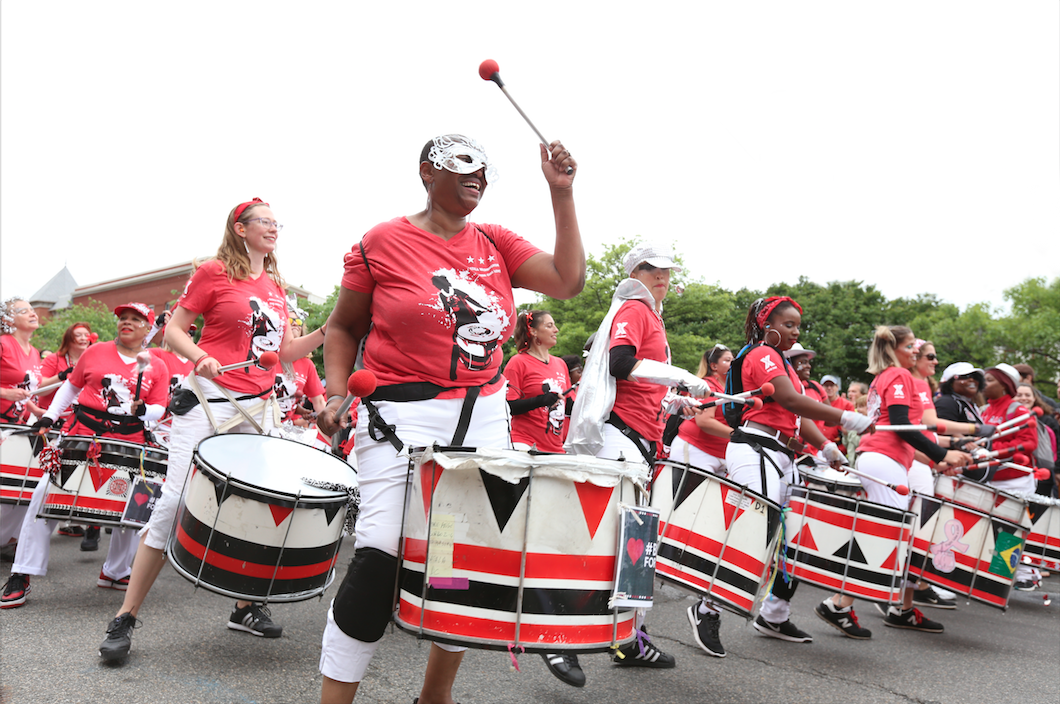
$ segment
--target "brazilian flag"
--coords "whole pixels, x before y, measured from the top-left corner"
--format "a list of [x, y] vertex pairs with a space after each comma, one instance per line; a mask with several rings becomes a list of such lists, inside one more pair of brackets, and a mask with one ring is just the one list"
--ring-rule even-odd
[[989, 570], [993, 574], [1003, 577], [1009, 578], [1013, 576], [1022, 556], [1023, 538], [999, 529], [995, 538], [995, 548]]

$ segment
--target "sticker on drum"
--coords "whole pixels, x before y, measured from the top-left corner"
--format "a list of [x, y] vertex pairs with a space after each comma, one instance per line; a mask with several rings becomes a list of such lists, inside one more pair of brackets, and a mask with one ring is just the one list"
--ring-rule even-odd
[[1027, 530], [1018, 525], [948, 500], [918, 495], [916, 509], [919, 516], [915, 532], [909, 570], [910, 578], [918, 577], [929, 583], [1003, 610], [1007, 609], [1010, 593], [1015, 581], [1016, 569], [1020, 561]]
[[[25, 425], [7, 424], [0, 424], [0, 503], [16, 505], [29, 505], [34, 491], [43, 475], [43, 471], [38, 462], [39, 451], [44, 447], [45, 439], [28, 433], [30, 427]], [[50, 431], [47, 436], [48, 442], [53, 442], [59, 435]]]
[[38, 516], [43, 518], [114, 527], [123, 527], [122, 518], [131, 495], [131, 489], [136, 478], [141, 477], [161, 482], [165, 478], [168, 460], [168, 451], [118, 439], [83, 436], [68, 436], [60, 439], [61, 464], [58, 472], [50, 476], [51, 485]]
[[804, 467], [800, 466], [798, 470], [806, 486], [810, 488], [853, 497], [865, 498], [866, 494], [858, 477], [835, 469], [829, 466]]
[[663, 581], [711, 598], [718, 605], [749, 619], [755, 616], [769, 583], [770, 567], [780, 533], [780, 506], [759, 494], [729, 480], [690, 465], [664, 460], [655, 465], [659, 470], [652, 486], [651, 507], [661, 510], [659, 550], [655, 573]]
[[253, 434], [226, 434], [207, 437], [197, 446], [166, 549], [175, 570], [195, 585], [242, 600], [288, 602], [310, 599], [321, 594], [334, 579], [334, 568], [342, 538], [347, 505], [347, 492], [311, 486], [303, 478], [330, 485], [357, 487], [356, 475], [345, 462], [325, 452], [291, 440]]
[[397, 626], [420, 637], [478, 648], [506, 650], [513, 644], [530, 652], [605, 651], [614, 643], [627, 643], [634, 637], [634, 610], [608, 607], [614, 586], [621, 503], [636, 504], [634, 482], [646, 479], [644, 465], [570, 455], [538, 455], [512, 450], [476, 450], [472, 448], [412, 449], [412, 468], [401, 541]]
[[939, 474], [935, 480], [935, 496], [995, 517], [1029, 528], [1030, 522], [1027, 512], [1027, 502], [1018, 496], [989, 485], [972, 480], [962, 476], [949, 476]]
[[913, 536], [915, 513], [851, 497], [794, 486], [785, 519], [786, 555], [790, 574], [798, 579], [851, 596], [882, 603], [894, 604], [902, 602], [905, 582], [905, 568]]

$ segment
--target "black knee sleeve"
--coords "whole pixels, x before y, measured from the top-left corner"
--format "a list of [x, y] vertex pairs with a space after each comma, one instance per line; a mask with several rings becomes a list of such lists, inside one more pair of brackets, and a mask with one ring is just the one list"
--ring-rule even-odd
[[790, 584], [784, 580], [783, 574], [777, 574], [772, 587], [771, 592], [776, 597], [790, 602], [796, 590], [799, 581], [795, 577], [790, 578]]
[[349, 565], [347, 572], [334, 600], [334, 619], [339, 628], [348, 636], [364, 642], [376, 642], [381, 638], [392, 615], [394, 591], [397, 576], [398, 558], [375, 548], [358, 548]]

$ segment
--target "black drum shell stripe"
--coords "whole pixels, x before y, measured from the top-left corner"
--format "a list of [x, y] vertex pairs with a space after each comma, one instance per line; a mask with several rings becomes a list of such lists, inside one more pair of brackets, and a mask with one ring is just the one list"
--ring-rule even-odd
[[[682, 552], [680, 548], [670, 543], [660, 541], [658, 557], [693, 570], [709, 580], [714, 571], [716, 563], [688, 550]], [[759, 590], [760, 585], [758, 581], [749, 578], [725, 566], [721, 566], [715, 579], [715, 583], [722, 584], [734, 591], [744, 592], [751, 600]]]
[[[934, 575], [962, 586], [967, 590], [971, 589], [973, 574], [975, 575], [975, 590], [1006, 600], [1011, 593], [1012, 581], [999, 582], [994, 579], [998, 576], [987, 577], [981, 572], [977, 573], [959, 564], [952, 572], [946, 573], [935, 570], [931, 562], [923, 553], [913, 552], [911, 556], [910, 565], [911, 569], [922, 570], [924, 578], [929, 580]], [[967, 596], [966, 592], [961, 596]]]
[[[194, 460], [198, 476], [214, 485], [215, 493], [223, 491], [219, 503], [229, 496], [235, 496], [274, 506], [293, 509], [298, 507], [311, 508], [338, 507], [344, 506], [347, 500], [346, 495], [337, 493], [329, 496], [311, 495], [298, 498], [294, 495], [242, 483], [238, 479], [227, 480], [224, 475], [206, 464], [198, 456]], [[278, 498], [277, 494], [290, 498]], [[267, 496], [262, 491], [270, 491]]]
[[[610, 616], [614, 611], [607, 606], [611, 595], [611, 588], [596, 589], [541, 588], [524, 586], [522, 613], [529, 614], [568, 616]], [[468, 589], [442, 589], [428, 588], [426, 598], [428, 602], [478, 608], [512, 614], [516, 613], [518, 586], [492, 584], [470, 579]], [[401, 589], [417, 597], [422, 596], [424, 572], [403, 567], [401, 571]]]
[[[207, 563], [202, 572], [200, 579], [206, 584], [227, 591], [253, 598], [262, 598], [320, 590], [326, 586], [330, 569], [320, 574], [305, 578], [288, 580], [278, 578], [274, 582], [267, 578], [258, 578], [215, 567]], [[200, 561], [184, 549], [179, 542], [175, 542], [168, 556], [193, 577], [199, 575]]]
[[792, 490], [792, 495], [805, 500], [810, 498], [811, 491], [813, 502], [857, 514], [858, 517], [868, 517], [884, 521], [890, 524], [900, 524], [912, 527], [916, 514], [907, 511], [903, 513], [901, 520], [896, 520], [895, 512], [901, 510], [848, 497], [795, 486]]
[[[858, 567], [844, 561], [834, 560], [811, 554], [804, 550], [799, 550], [797, 562], [795, 558], [796, 546], [788, 544], [786, 552], [787, 559], [797, 565], [802, 564], [819, 570], [840, 579], [846, 566], [846, 578], [891, 589], [905, 581], [904, 573], [900, 571], [883, 573]], [[799, 577], [805, 581], [809, 578], [804, 576]]]
[[[187, 536], [204, 547], [208, 544], [210, 550], [226, 557], [261, 565], [275, 565], [280, 557], [281, 548], [261, 545], [227, 535], [219, 531], [214, 533], [212, 543], [209, 544], [212, 526], [200, 520], [185, 508], [182, 513], [180, 524]], [[283, 549], [283, 567], [293, 567], [315, 564], [332, 560], [337, 552], [339, 540], [334, 542], [313, 548], [297, 548], [287, 547]]]

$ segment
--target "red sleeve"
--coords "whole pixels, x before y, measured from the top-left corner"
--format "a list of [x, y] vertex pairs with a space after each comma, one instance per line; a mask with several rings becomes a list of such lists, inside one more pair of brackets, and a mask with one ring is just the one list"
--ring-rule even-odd
[[638, 301], [629, 301], [621, 307], [614, 317], [611, 330], [611, 349], [620, 346], [632, 346], [638, 349], [642, 346], [645, 336], [648, 331], [647, 318], [635, 307], [644, 305]]
[[147, 392], [143, 394], [143, 400], [148, 404], [164, 406], [168, 405], [168, 395], [169, 373], [167, 367], [162, 363], [160, 359], [156, 358], [145, 376], [149, 374], [152, 382]]
[[782, 355], [774, 349], [766, 345], [762, 345], [748, 352], [742, 364], [742, 373], [744, 384], [744, 389], [757, 389], [765, 382], [781, 376], [788, 376]]
[[69, 376], [67, 380], [79, 389], [83, 389], [87, 382], [85, 376], [87, 373], [92, 359], [101, 354], [104, 349], [109, 346], [113, 346], [113, 342], [103, 343], [90, 346], [81, 356], [75, 365], [74, 370]]
[[504, 260], [508, 271], [511, 275], [530, 258], [543, 251], [520, 236], [501, 226], [490, 224], [477, 225], [493, 239]]
[[375, 281], [370, 272], [363, 256], [361, 247], [370, 243], [375, 227], [363, 236], [361, 241], [352, 248], [344, 257], [344, 272], [341, 282], [342, 287], [355, 291], [365, 293], [371, 293], [375, 287]]
[[225, 276], [222, 264], [216, 260], [211, 260], [201, 265], [193, 274], [186, 284], [184, 291], [179, 300], [178, 305], [195, 314], [201, 314], [210, 308], [213, 301], [213, 295], [216, 287], [213, 281], [217, 276]]
[[524, 369], [518, 353], [508, 361], [504, 371], [504, 376], [508, 382], [508, 388], [506, 396], [506, 400], [517, 400], [522, 398], [522, 391], [523, 373]]
[[884, 372], [895, 370], [899, 372], [891, 375], [878, 391], [885, 407], [889, 408], [893, 406], [910, 406], [910, 399], [915, 393], [911, 375], [907, 372], [903, 375], [897, 368], [892, 367]]
[[[1031, 456], [1036, 449], [1038, 443], [1037, 420], [1033, 415], [1029, 425], [1012, 435], [993, 441], [991, 445], [992, 450], [1002, 450], [1019, 445], [1023, 446], [1020, 452]], [[1028, 409], [1020, 405], [1014, 412], [1006, 414], [1005, 420], [1029, 413]]]
[[42, 361], [41, 374], [42, 380], [56, 375], [66, 367], [60, 367], [60, 359], [65, 365], [65, 358], [57, 354], [52, 354]]

